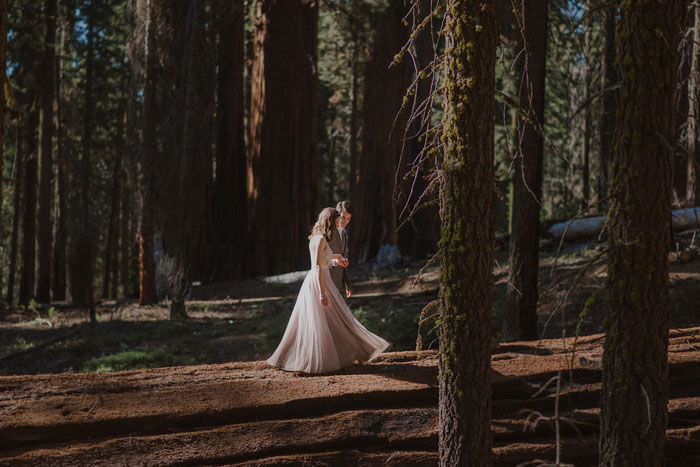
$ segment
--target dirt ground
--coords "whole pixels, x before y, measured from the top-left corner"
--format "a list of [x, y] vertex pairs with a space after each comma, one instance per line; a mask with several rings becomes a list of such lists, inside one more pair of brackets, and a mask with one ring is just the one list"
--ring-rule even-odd
[[[186, 334], [205, 332], [213, 323], [219, 334], [212, 334], [214, 348], [226, 349], [212, 364], [190, 364], [104, 373], [63, 372], [0, 376], [0, 465], [22, 465], [437, 465], [437, 364], [435, 350], [388, 352], [371, 364], [354, 366], [331, 374], [308, 376], [274, 370], [262, 362], [270, 350], [260, 337], [260, 325], [279, 308], [289, 308], [300, 284], [274, 284], [252, 281], [207, 285], [196, 289], [189, 304], [191, 320]], [[604, 286], [606, 266], [604, 257], [596, 257], [603, 245], [589, 244], [586, 248], [567, 246], [553, 264], [555, 245], [545, 248], [541, 263], [539, 329], [545, 339], [534, 342], [497, 343], [498, 314], [504, 300], [508, 256], [500, 251], [495, 272], [494, 339], [492, 360], [493, 430], [495, 465], [512, 466], [537, 459], [555, 459], [554, 406], [558, 397], [561, 415], [573, 422], [559, 421], [561, 460], [578, 466], [596, 465], [604, 303], [595, 292]], [[671, 254], [672, 327], [669, 351], [671, 386], [666, 452], [667, 466], [700, 466], [700, 263], [688, 237], [681, 237], [678, 251]], [[415, 286], [417, 268], [408, 267], [386, 272], [355, 268], [356, 288], [352, 311], [393, 332], [413, 321], [390, 322], [410, 309], [414, 314], [438, 295], [438, 269], [430, 267]], [[102, 307], [103, 321], [126, 326], [118, 332], [134, 332], [167, 317], [166, 307], [143, 309], [106, 302]], [[38, 318], [48, 320], [56, 332], [68, 331], [84, 320], [84, 312], [69, 310]], [[30, 329], [26, 312], [7, 315], [0, 327], [5, 336]], [[40, 353], [29, 348], [20, 357], [1, 356], [0, 365], [19, 359], [26, 367]], [[558, 396], [551, 385], [535, 396], [549, 379], [561, 374], [562, 388]], [[177, 345], [186, 346], [187, 337], [177, 333]], [[40, 352], [58, 352], [58, 345], [48, 345]], [[418, 330], [409, 328], [406, 339], [412, 339]], [[163, 333], [163, 327], [147, 331]], [[231, 336], [234, 327], [242, 332]]]

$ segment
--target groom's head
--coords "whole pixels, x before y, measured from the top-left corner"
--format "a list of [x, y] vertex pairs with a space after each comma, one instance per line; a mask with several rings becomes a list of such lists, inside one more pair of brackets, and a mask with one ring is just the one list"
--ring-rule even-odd
[[352, 215], [351, 211], [350, 202], [348, 201], [342, 201], [337, 204], [336, 209], [340, 215], [339, 227], [344, 229], [350, 221]]

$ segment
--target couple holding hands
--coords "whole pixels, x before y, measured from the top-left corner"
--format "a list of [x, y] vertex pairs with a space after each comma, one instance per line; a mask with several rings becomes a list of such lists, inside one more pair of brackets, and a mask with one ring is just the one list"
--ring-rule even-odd
[[302, 285], [284, 335], [275, 352], [267, 361], [271, 365], [285, 370], [309, 373], [324, 373], [357, 363], [371, 361], [388, 347], [389, 343], [364, 328], [349, 310], [346, 300], [353, 294], [347, 272], [348, 236], [346, 229], [352, 215], [349, 201], [342, 201], [334, 208], [324, 208], [319, 215], [309, 237], [311, 268]]

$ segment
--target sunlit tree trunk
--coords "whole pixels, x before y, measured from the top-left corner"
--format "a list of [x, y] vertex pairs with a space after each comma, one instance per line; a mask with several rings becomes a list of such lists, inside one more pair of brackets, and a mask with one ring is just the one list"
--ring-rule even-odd
[[495, 53], [498, 37], [496, 2], [458, 0], [451, 3], [446, 12], [444, 31], [446, 60], [443, 129], [445, 155], [440, 174], [441, 229], [440, 250], [441, 268], [439, 340], [439, 457], [441, 466], [491, 466], [492, 462], [490, 421], [491, 414], [490, 360], [493, 251], [492, 200], [494, 173], [494, 104]]
[[684, 1], [670, 0], [661, 8], [652, 0], [621, 3], [617, 42], [619, 58], [617, 62], [620, 87], [611, 166], [611, 196], [608, 227], [609, 239], [609, 265], [606, 286], [609, 292], [602, 379], [600, 466], [664, 466], [664, 439], [668, 421], [667, 408], [669, 390], [667, 357], [669, 316], [669, 226], [672, 184], [673, 148], [669, 143], [675, 134], [676, 54], [686, 6]]

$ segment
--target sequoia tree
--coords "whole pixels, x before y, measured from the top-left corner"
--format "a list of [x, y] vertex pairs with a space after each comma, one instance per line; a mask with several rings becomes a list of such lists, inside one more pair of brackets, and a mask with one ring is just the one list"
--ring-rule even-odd
[[686, 6], [683, 0], [668, 0], [661, 9], [654, 0], [639, 0], [635, 2], [621, 2], [617, 38], [619, 90], [611, 167], [610, 207], [608, 219], [609, 247], [609, 265], [606, 286], [609, 308], [605, 321], [606, 335], [603, 358], [600, 459], [600, 466], [664, 465], [664, 439], [668, 421], [667, 408], [669, 389], [667, 354], [669, 319], [669, 267], [668, 258], [673, 156], [672, 144], [675, 125], [676, 54]]
[[353, 206], [353, 222], [356, 228], [351, 229], [351, 246], [350, 251], [353, 260], [363, 262], [376, 253], [381, 244], [398, 245], [397, 227], [398, 212], [394, 197], [394, 184], [403, 143], [403, 130], [407, 116], [404, 111], [397, 119], [406, 88], [410, 85], [412, 67], [407, 63], [400, 63], [390, 67], [396, 54], [408, 39], [409, 30], [401, 21], [406, 13], [403, 0], [392, 0], [377, 20], [365, 68], [365, 80], [362, 119], [361, 151], [357, 165], [358, 174], [351, 197]]
[[449, 3], [446, 13], [444, 30], [446, 62], [443, 109], [444, 160], [440, 171], [441, 237], [439, 245], [441, 264], [439, 301], [440, 307], [439, 336], [439, 454], [441, 466], [488, 466], [492, 464], [490, 420], [491, 416], [490, 357], [494, 246], [492, 219], [492, 200], [494, 175], [494, 104], [495, 54], [498, 37], [496, 2], [457, 0]]
[[522, 0], [521, 6], [524, 52], [522, 56], [522, 71], [519, 84], [519, 111], [523, 116], [517, 120], [516, 151], [514, 162], [512, 230], [509, 260], [509, 278], [507, 292], [507, 311], [504, 318], [503, 333], [505, 338], [526, 339], [536, 339], [536, 332], [538, 291], [539, 215], [542, 196], [543, 134], [544, 118], [545, 70], [548, 0]]
[[251, 211], [248, 256], [248, 272], [253, 275], [276, 273], [309, 267], [308, 233], [318, 214], [319, 172], [317, 149], [317, 40], [318, 2], [313, 0], [258, 0], [256, 7], [256, 22], [254, 35], [250, 119], [250, 145], [248, 153], [248, 198]]

